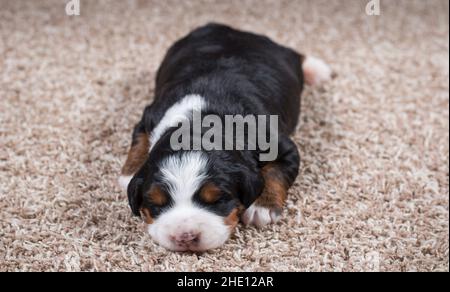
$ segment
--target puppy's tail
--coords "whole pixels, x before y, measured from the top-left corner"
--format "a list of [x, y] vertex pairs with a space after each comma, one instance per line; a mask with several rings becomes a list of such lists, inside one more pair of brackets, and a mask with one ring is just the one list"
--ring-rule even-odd
[[305, 81], [308, 85], [313, 86], [317, 86], [329, 81], [337, 75], [333, 71], [329, 65], [322, 60], [314, 57], [308, 56], [303, 56], [302, 60], [302, 67], [304, 75]]

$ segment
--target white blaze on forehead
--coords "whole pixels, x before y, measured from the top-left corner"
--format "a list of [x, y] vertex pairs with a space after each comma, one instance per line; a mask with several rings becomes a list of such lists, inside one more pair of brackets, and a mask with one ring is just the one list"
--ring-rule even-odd
[[160, 170], [166, 183], [168, 184], [170, 194], [175, 203], [175, 206], [182, 204], [184, 205], [192, 203], [192, 197], [199, 189], [207, 177], [206, 169], [207, 167], [208, 161], [206, 156], [200, 152], [187, 152], [180, 155], [172, 156], [163, 161]]
[[159, 123], [154, 129], [150, 136], [151, 144], [150, 151], [152, 150], [153, 146], [157, 144], [157, 143], [161, 137], [169, 128], [177, 126], [179, 123], [191, 118], [194, 111], [200, 111], [206, 107], [206, 103], [203, 97], [199, 95], [187, 95], [181, 100], [169, 108]]

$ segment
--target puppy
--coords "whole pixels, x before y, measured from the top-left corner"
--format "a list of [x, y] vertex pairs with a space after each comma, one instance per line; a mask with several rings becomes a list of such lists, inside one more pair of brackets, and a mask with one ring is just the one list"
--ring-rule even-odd
[[[199, 252], [217, 248], [225, 243], [241, 219], [245, 224], [263, 227], [279, 220], [290, 188], [298, 175], [300, 159], [297, 147], [289, 137], [296, 129], [300, 112], [300, 97], [305, 83], [315, 86], [330, 79], [332, 71], [324, 62], [317, 59], [303, 56], [290, 49], [281, 46], [262, 36], [235, 30], [224, 25], [210, 24], [194, 31], [176, 43], [168, 52], [157, 74], [154, 102], [145, 109], [141, 120], [134, 129], [131, 147], [119, 181], [122, 187], [127, 190], [130, 205], [134, 215], [141, 216], [148, 225], [148, 232], [157, 243], [170, 250]], [[205, 116], [215, 116], [223, 121], [227, 115], [277, 116], [278, 120], [276, 132], [277, 150], [276, 158], [269, 161], [261, 161], [262, 148], [250, 149], [248, 141], [243, 149], [212, 150], [173, 149], [173, 136], [185, 121], [191, 124], [195, 113]], [[207, 128], [203, 123], [201, 129], [194, 129], [188, 132], [192, 137], [205, 134]], [[243, 135], [248, 136], [251, 130], [246, 130]]]

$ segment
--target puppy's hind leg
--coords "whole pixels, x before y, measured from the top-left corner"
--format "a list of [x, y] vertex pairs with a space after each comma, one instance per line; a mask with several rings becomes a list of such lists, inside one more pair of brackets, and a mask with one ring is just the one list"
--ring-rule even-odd
[[302, 67], [305, 80], [306, 83], [311, 86], [318, 86], [330, 80], [335, 77], [335, 73], [332, 70], [329, 65], [322, 60], [317, 58], [308, 56], [309, 57], [302, 57], [303, 60]]

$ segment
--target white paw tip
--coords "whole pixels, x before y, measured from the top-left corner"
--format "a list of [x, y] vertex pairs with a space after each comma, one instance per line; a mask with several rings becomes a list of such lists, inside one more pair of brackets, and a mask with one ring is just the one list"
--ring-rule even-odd
[[125, 191], [127, 191], [128, 187], [128, 186], [130, 183], [133, 177], [134, 176], [120, 176], [118, 180], [119, 186]]
[[316, 86], [328, 81], [332, 79], [333, 76], [333, 72], [329, 65], [322, 60], [314, 57], [307, 57], [303, 63], [303, 69], [306, 83], [312, 86]]
[[280, 220], [281, 216], [280, 212], [263, 207], [255, 206], [254, 204], [244, 212], [242, 219], [245, 225], [254, 225], [259, 228], [265, 227], [270, 224], [276, 223]]

